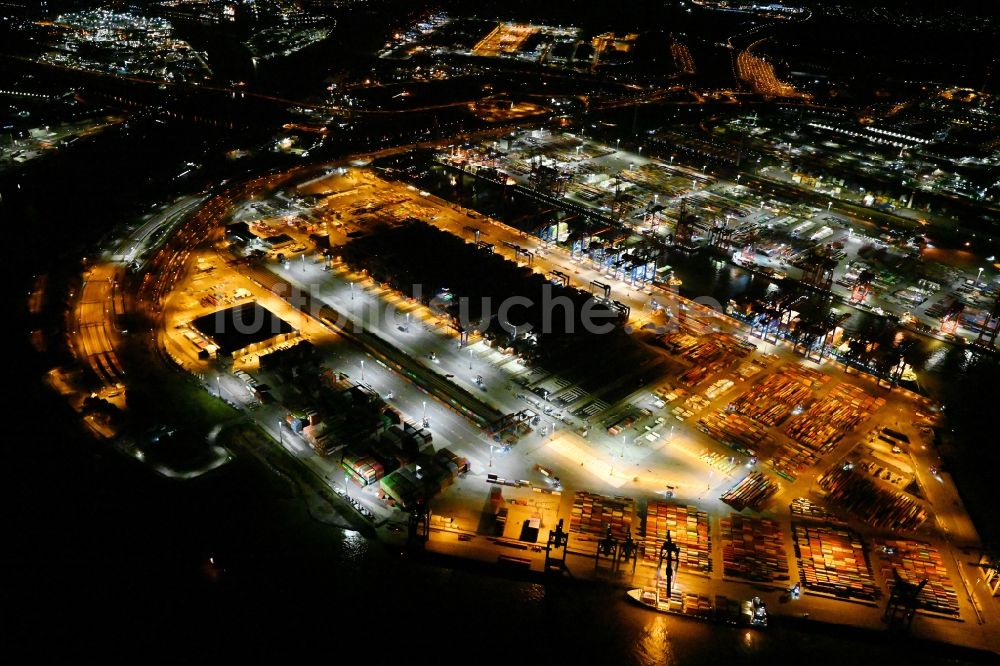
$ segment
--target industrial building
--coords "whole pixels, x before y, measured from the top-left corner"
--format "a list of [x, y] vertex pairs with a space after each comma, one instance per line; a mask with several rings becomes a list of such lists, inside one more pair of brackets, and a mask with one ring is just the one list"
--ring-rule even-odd
[[210, 340], [214, 346], [210, 348], [220, 355], [234, 358], [249, 352], [258, 352], [290, 339], [297, 334], [295, 329], [289, 324], [257, 302], [253, 301], [205, 315], [194, 320], [191, 324], [201, 335]]

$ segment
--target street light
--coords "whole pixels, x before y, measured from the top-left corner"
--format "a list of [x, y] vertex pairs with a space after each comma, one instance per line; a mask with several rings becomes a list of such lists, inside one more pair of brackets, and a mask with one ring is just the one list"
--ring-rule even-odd
[[365, 366], [364, 360], [360, 360], [361, 372], [361, 380], [363, 383], [364, 379], [364, 364]]
[[350, 282], [351, 292], [351, 299], [353, 302], [354, 298], [354, 282], [352, 281]]
[[280, 418], [278, 419], [277, 420], [277, 428], [279, 436], [279, 445], [280, 443], [283, 447], [283, 440], [282, 423]]
[[472, 370], [472, 359], [473, 355], [472, 350], [473, 349], [469, 348], [469, 370]]
[[980, 267], [978, 268], [977, 281], [976, 279], [977, 285], [979, 282], [982, 274], [984, 270], [984, 267]]
[[493, 458], [493, 454], [495, 445], [492, 443], [490, 443], [490, 452], [489, 467], [492, 467]]

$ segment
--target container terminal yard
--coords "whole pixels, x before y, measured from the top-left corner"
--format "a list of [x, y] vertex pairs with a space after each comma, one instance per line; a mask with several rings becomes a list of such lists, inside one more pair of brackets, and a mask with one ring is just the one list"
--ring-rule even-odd
[[0, 4], [0, 213], [11, 229], [6, 461], [10, 542], [2, 566], [7, 652], [173, 663], [302, 656], [457, 663], [472, 660], [689, 666], [754, 663], [996, 663], [1000, 649], [1000, 526], [995, 515], [995, 390], [1000, 373], [1000, 96], [994, 54], [1000, 24], [981, 0], [943, 3], [693, 0], [627, 4], [381, 0], [163, 0], [114, 6], [98, 0], [9, 0]]
[[[754, 599], [770, 615], [873, 628], [903, 625], [922, 637], [998, 651], [995, 571], [982, 563], [979, 538], [932, 443], [941, 406], [908, 388], [904, 371], [851, 355], [842, 319], [804, 339], [795, 303], [773, 320], [762, 320], [760, 306], [682, 297], [684, 279], [665, 262], [669, 251], [699, 252], [717, 246], [722, 261], [768, 267], [822, 291], [809, 270], [785, 265], [840, 240], [841, 259], [828, 264], [825, 292], [843, 308], [858, 308], [856, 280], [846, 277], [864, 242], [847, 215], [826, 211], [782, 215], [751, 186], [574, 136], [527, 132], [503, 143], [441, 146], [431, 163], [446, 178], [467, 176], [525, 190], [540, 178], [565, 196], [564, 214], [518, 227], [424, 190], [400, 168], [406, 153], [386, 163], [364, 159], [282, 172], [223, 187], [197, 201], [181, 201], [161, 213], [171, 233], [151, 234], [142, 226], [92, 261], [73, 308], [76, 357], [103, 385], [92, 394], [121, 407], [128, 384], [121, 316], [138, 313], [155, 323], [149, 343], [182, 380], [239, 415], [238, 435], [285, 454], [382, 539], [438, 554], [546, 576], [604, 580], [653, 599], [665, 610], [698, 618], [734, 618]], [[501, 307], [500, 326], [462, 321], [458, 306], [465, 296], [504, 288], [510, 298], [551, 290], [600, 308], [614, 353], [596, 353], [584, 343], [562, 349], [550, 331], [529, 326]], [[227, 462], [225, 449], [182, 465], [157, 458], [154, 440], [115, 439], [120, 449], [169, 476], [196, 476]], [[744, 232], [768, 249], [809, 226], [826, 231], [778, 261], [734, 241], [720, 247], [715, 217], [724, 221], [725, 238]], [[455, 260], [427, 267], [438, 282], [423, 284], [421, 261], [407, 261], [406, 253], [432, 258], [439, 247]], [[85, 412], [73, 375], [53, 371], [49, 381]], [[87, 421], [99, 436], [116, 439], [115, 420], [88, 410]], [[380, 243], [397, 253], [370, 260], [363, 251]], [[861, 300], [893, 306], [875, 286]]]

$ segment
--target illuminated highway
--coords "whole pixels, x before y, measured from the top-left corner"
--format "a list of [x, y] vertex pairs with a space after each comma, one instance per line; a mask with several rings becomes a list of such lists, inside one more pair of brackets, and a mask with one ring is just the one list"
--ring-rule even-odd
[[74, 342], [81, 358], [85, 360], [97, 378], [106, 386], [118, 385], [124, 377], [124, 372], [117, 357], [116, 348], [119, 338], [116, 318], [124, 312], [123, 296], [118, 287], [120, 272], [115, 265], [100, 263], [88, 270], [74, 309], [75, 321]]

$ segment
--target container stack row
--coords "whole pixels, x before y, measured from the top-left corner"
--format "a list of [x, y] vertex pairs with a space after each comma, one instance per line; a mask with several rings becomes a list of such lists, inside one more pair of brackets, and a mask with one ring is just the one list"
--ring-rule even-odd
[[775, 452], [769, 463], [771, 467], [778, 475], [787, 480], [794, 482], [801, 473], [816, 463], [818, 458], [813, 451], [795, 442], [785, 442]]
[[709, 573], [712, 569], [708, 514], [693, 507], [656, 500], [649, 503], [647, 510], [645, 533], [645, 559], [657, 562], [662, 543], [666, 540], [668, 531], [672, 541], [680, 547], [679, 560], [680, 566], [692, 572]]
[[820, 505], [806, 498], [799, 497], [793, 499], [790, 505], [791, 516], [798, 517], [812, 518], [829, 523], [841, 524], [843, 522]]
[[891, 590], [895, 582], [894, 568], [907, 583], [919, 584], [924, 578], [928, 581], [918, 596], [918, 607], [928, 611], [955, 616], [959, 615], [958, 597], [938, 550], [930, 544], [909, 540], [895, 540], [891, 539], [884, 542], [884, 548], [878, 553], [882, 563], [881, 572]]
[[761, 447], [771, 445], [774, 441], [767, 433], [764, 427], [752, 419], [738, 413], [721, 411], [707, 413], [698, 422], [698, 429], [707, 434], [717, 441], [741, 453], [748, 455], [754, 455], [760, 451]]
[[788, 556], [779, 524], [771, 519], [746, 517], [734, 513], [728, 518], [724, 518], [720, 521], [723, 552], [723, 563], [724, 575], [756, 581], [772, 582], [789, 580]]
[[874, 580], [860, 538], [848, 528], [796, 523], [792, 526], [802, 585], [807, 589], [840, 597], [874, 601], [882, 594]]
[[928, 517], [927, 511], [916, 501], [904, 493], [884, 487], [852, 464], [837, 464], [820, 477], [819, 482], [820, 487], [827, 491], [830, 500], [842, 506], [872, 527], [890, 529], [898, 531], [912, 531], [921, 525]]
[[610, 525], [614, 538], [623, 538], [627, 531], [633, 531], [635, 508], [634, 500], [626, 497], [610, 497], [579, 490], [575, 495], [570, 521], [570, 532], [600, 537], [605, 536]]
[[769, 375], [762, 381], [756, 384], [729, 405], [730, 409], [753, 419], [765, 425], [776, 426], [784, 420], [793, 408], [806, 402], [812, 398], [811, 381], [805, 383], [796, 372], [788, 370], [799, 366], [788, 366], [777, 373]]
[[885, 399], [872, 397], [863, 390], [850, 384], [840, 383], [828, 395], [812, 404], [806, 411], [792, 419], [788, 424], [786, 431], [792, 439], [822, 454], [833, 448], [845, 434], [855, 429], [873, 413], [885, 404]]
[[749, 507], [754, 510], [760, 510], [763, 503], [778, 491], [779, 487], [777, 483], [758, 471], [753, 471], [721, 497], [722, 501], [739, 510]]

